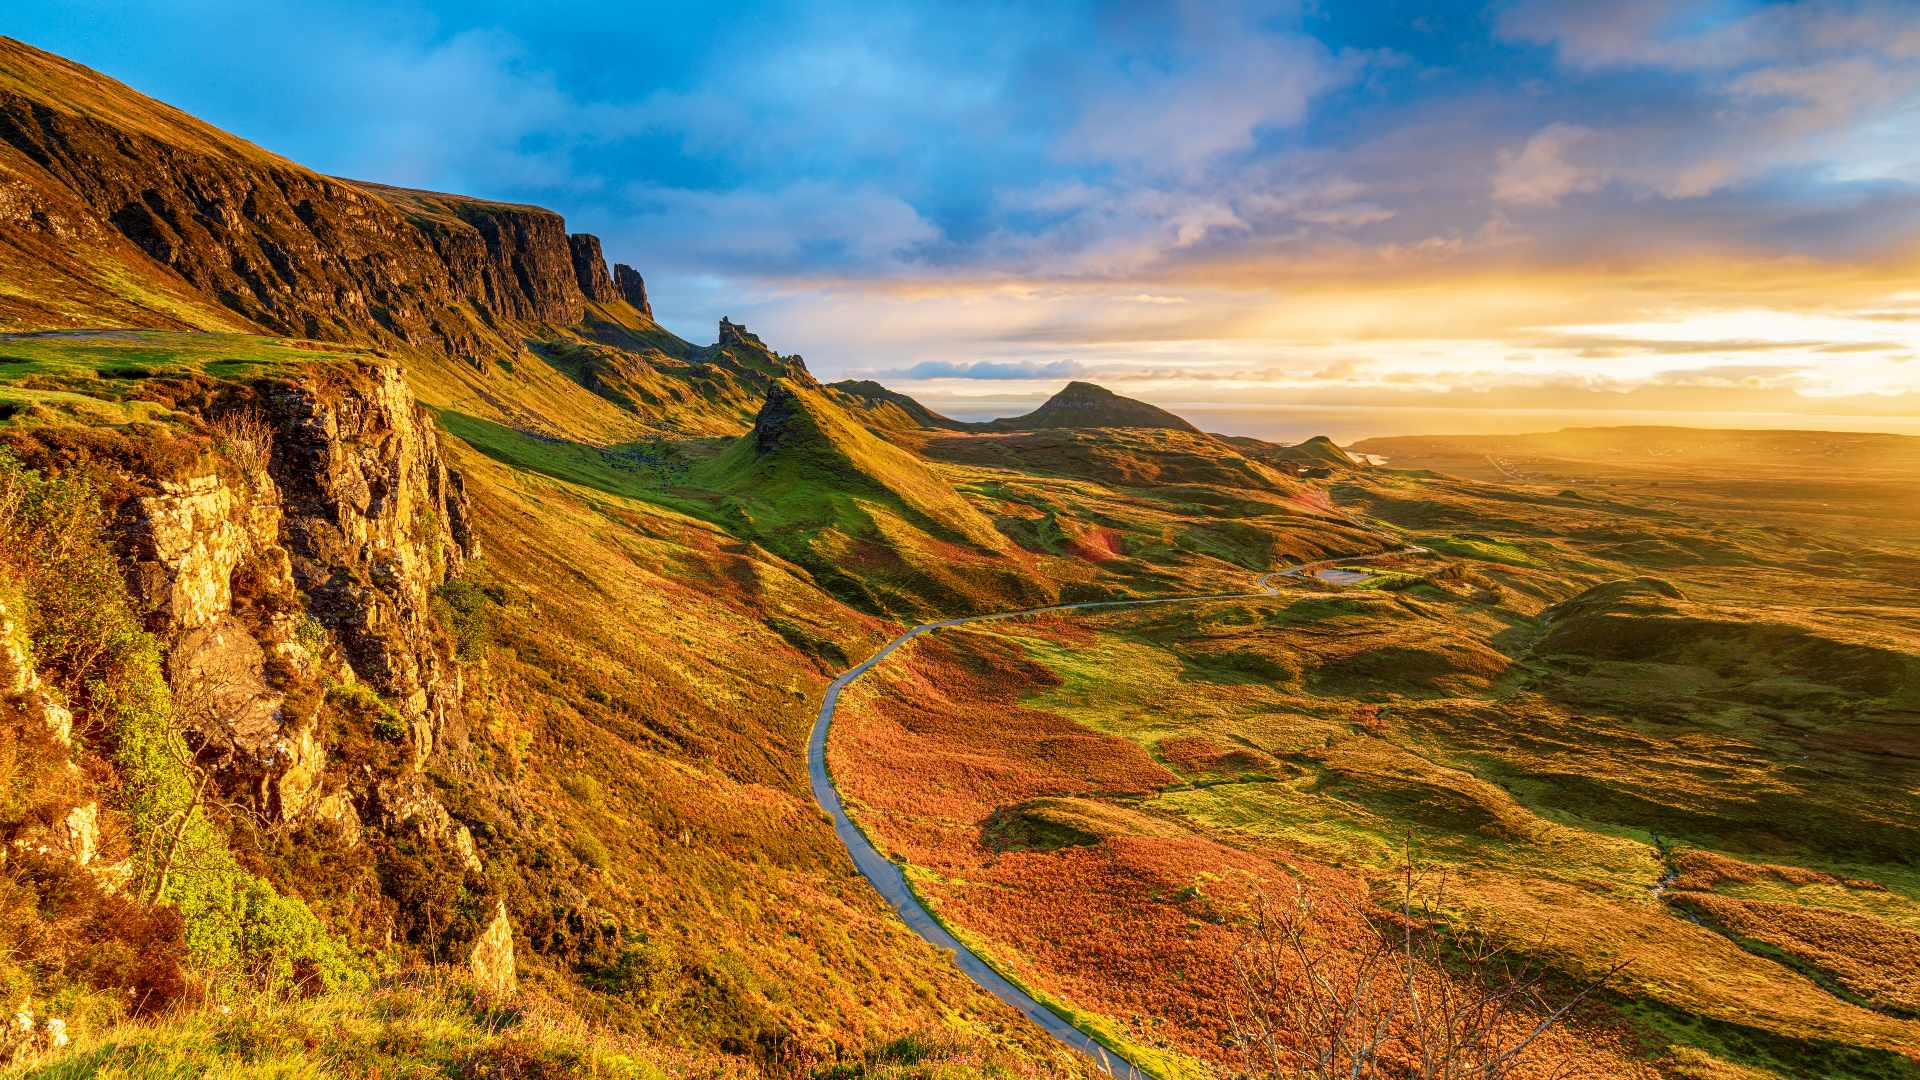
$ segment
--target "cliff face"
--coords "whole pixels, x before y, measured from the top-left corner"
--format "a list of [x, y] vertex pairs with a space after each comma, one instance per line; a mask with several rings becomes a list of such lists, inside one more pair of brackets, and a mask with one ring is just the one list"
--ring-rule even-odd
[[576, 282], [586, 299], [595, 302], [608, 302], [619, 298], [620, 294], [609, 272], [597, 237], [586, 233], [574, 233], [569, 239]]
[[[488, 881], [479, 845], [442, 800], [450, 780], [480, 774], [467, 739], [463, 681], [445, 589], [475, 554], [463, 482], [444, 461], [431, 415], [415, 401], [397, 367], [363, 361], [331, 361], [230, 382], [203, 377], [173, 383], [166, 423], [121, 433], [57, 424], [9, 430], [0, 480], [15, 486], [8, 536], [45, 545], [19, 515], [26, 476], [73, 477], [104, 528], [71, 532], [99, 554], [67, 584], [13, 564], [0, 583], [0, 722], [29, 753], [37, 795], [25, 813], [0, 813], [0, 864], [15, 854], [82, 874], [111, 899], [136, 882], [145, 905], [166, 886], [175, 841], [149, 818], [152, 799], [167, 804], [165, 822], [201, 821], [194, 850], [247, 851], [246, 872], [337, 916], [332, 927], [369, 951], [412, 943], [436, 958], [466, 957], [495, 989], [513, 984], [513, 929]], [[54, 652], [58, 689], [43, 682], [34, 650], [61, 626], [46, 615], [79, 596], [102, 597], [128, 628], [97, 639], [122, 652], [98, 684], [78, 681], [73, 650]], [[132, 702], [181, 738], [176, 751], [130, 730], [117, 702]], [[412, 908], [425, 895], [462, 896], [465, 907], [422, 915]], [[190, 943], [216, 910], [182, 900]], [[157, 747], [182, 787], [156, 787], [151, 756]], [[241, 874], [233, 865], [199, 857], [200, 872]]]
[[99, 325], [101, 312], [113, 312], [116, 325], [261, 329], [284, 335], [339, 341], [407, 343], [467, 358], [516, 349], [522, 329], [578, 323], [587, 301], [618, 295], [594, 237], [568, 234], [560, 215], [538, 208], [344, 181], [322, 176], [152, 102], [110, 80], [11, 40], [0, 39], [0, 261], [46, 266], [57, 282], [0, 304], [0, 327]]
[[444, 466], [430, 420], [392, 367], [376, 367], [334, 384], [269, 386], [229, 424], [229, 460], [223, 469], [153, 481], [121, 508], [121, 542], [131, 582], [168, 654], [168, 675], [185, 720], [199, 729], [205, 753], [273, 819], [294, 820], [319, 806], [351, 832], [380, 811], [378, 794], [332, 767], [320, 712], [328, 686], [363, 686], [405, 721], [399, 777], [417, 773], [437, 750], [456, 752], [464, 746], [459, 677], [433, 617], [432, 594], [473, 554], [460, 479]]
[[641, 274], [632, 267], [625, 264], [616, 264], [614, 268], [614, 281], [620, 296], [630, 304], [641, 314], [650, 319], [653, 315], [644, 279]]

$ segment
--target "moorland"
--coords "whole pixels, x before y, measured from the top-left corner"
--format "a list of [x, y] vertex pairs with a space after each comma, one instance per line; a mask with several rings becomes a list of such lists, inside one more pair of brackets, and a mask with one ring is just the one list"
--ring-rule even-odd
[[1453, 952], [1433, 978], [1473, 985], [1475, 941], [1538, 966], [1554, 993], [1628, 961], [1542, 1045], [1589, 1076], [1910, 1076], [1920, 1069], [1920, 895], [1915, 726], [1920, 720], [1920, 514], [1909, 485], [1919, 440], [1815, 433], [1573, 432], [1517, 440], [1376, 440], [1370, 466], [1323, 438], [1292, 446], [1206, 434], [1170, 412], [1078, 382], [1029, 415], [964, 425], [873, 382], [830, 383], [725, 317], [710, 344], [689, 343], [654, 320], [643, 277], [547, 209], [325, 177], [61, 58], [0, 38], [0, 979], [20, 1014], [0, 1050], [25, 1075], [854, 1076], [1092, 1075], [1097, 1063], [1053, 1040], [914, 934], [856, 870], [807, 784], [806, 738], [829, 682], [917, 623], [1014, 609], [1208, 594], [1211, 600], [976, 623], [919, 636], [846, 690], [826, 762], [853, 815], [952, 932], [1009, 979], [1157, 1077], [1235, 1074], [1233, 959], [1266, 905], [1311, 902], [1313, 939], [1343, 957], [1393, 905], [1402, 866], [1445, 886], [1419, 921]]

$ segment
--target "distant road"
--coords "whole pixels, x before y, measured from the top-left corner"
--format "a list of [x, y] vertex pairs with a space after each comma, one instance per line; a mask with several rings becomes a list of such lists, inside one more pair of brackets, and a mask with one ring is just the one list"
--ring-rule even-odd
[[1395, 551], [1297, 564], [1259, 576], [1254, 591], [1202, 594], [1134, 600], [1081, 602], [987, 614], [920, 624], [887, 643], [869, 659], [836, 678], [827, 689], [808, 743], [808, 762], [813, 798], [832, 818], [835, 829], [859, 870], [914, 932], [950, 956], [971, 981], [1024, 1014], [1060, 1042], [1092, 1058], [1103, 1071], [1122, 1080], [1152, 1076], [1115, 1053], [1001, 975], [944, 929], [913, 893], [900, 866], [883, 856], [850, 818], [827, 769], [826, 750], [829, 727], [842, 690], [904, 644], [935, 629], [1032, 615], [1278, 595], [1279, 589], [1271, 581], [1278, 577], [1301, 577], [1321, 567], [1425, 552], [1423, 548], [1409, 547]]

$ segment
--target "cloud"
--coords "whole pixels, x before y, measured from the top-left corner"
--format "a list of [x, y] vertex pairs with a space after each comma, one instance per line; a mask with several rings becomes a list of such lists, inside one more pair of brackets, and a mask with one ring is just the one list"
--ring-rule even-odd
[[959, 363], [929, 360], [891, 374], [913, 379], [945, 378], [979, 380], [1043, 380], [1078, 377], [1086, 372], [1084, 365], [1074, 361], [1027, 362], [1009, 361], [983, 361]]
[[[523, 6], [356, 0], [19, 0], [15, 30], [327, 171], [554, 206], [647, 274], [663, 317], [706, 338], [723, 310], [824, 370], [884, 371], [978, 392], [1085, 374], [1203, 384], [1222, 395], [1297, 389], [1312, 371], [1364, 394], [1524, 381], [1622, 394], [1678, 363], [1797, 364], [1811, 386], [1879, 393], [1911, 383], [1920, 172], [1920, 13], [1903, 0], [1508, 2], [1430, 5], [1431, 32], [1411, 37], [1298, 0], [1145, 0], [1103, 5], [772, 3], [739, 12], [591, 7], [556, 15]], [[1762, 334], [1737, 324], [1780, 313], [1830, 312], [1862, 329], [1781, 326]], [[1646, 324], [1716, 321], [1714, 328], [1665, 340]]]
[[615, 250], [657, 250], [666, 247], [698, 253], [690, 264], [706, 271], [765, 273], [852, 263], [874, 271], [910, 262], [916, 248], [938, 239], [939, 231], [905, 200], [872, 184], [843, 185], [825, 181], [804, 181], [774, 188], [709, 191], [641, 185], [630, 186], [625, 193], [631, 210], [608, 240]]
[[1805, 0], [1732, 8], [1715, 0], [1618, 0], [1605, 4], [1570, 4], [1552, 0], [1520, 0], [1499, 10], [1495, 21], [1496, 33], [1509, 40], [1551, 46], [1561, 61], [1579, 69], [1652, 68], [1693, 71], [1727, 70], [1749, 65], [1782, 62], [1816, 53], [1871, 53], [1906, 59], [1920, 57], [1920, 30], [1904, 0]]
[[1055, 148], [1062, 157], [1123, 165], [1152, 174], [1177, 174], [1194, 171], [1221, 157], [1250, 150], [1264, 130], [1299, 125], [1315, 98], [1358, 77], [1365, 63], [1358, 55], [1339, 56], [1311, 35], [1279, 25], [1294, 5], [1222, 0], [1191, 0], [1162, 7], [1146, 4], [1108, 18], [1102, 48], [1065, 68], [1062, 89], [1078, 107], [1077, 118]]
[[1596, 190], [1605, 179], [1603, 172], [1574, 164], [1568, 160], [1569, 152], [1593, 137], [1592, 129], [1564, 123], [1554, 123], [1531, 136], [1519, 151], [1501, 150], [1498, 169], [1493, 180], [1493, 197], [1500, 202], [1531, 206], [1553, 206], [1570, 193]]

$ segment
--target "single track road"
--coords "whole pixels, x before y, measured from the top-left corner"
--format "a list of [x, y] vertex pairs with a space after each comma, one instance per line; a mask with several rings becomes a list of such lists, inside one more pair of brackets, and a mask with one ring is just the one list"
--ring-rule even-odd
[[1110, 1049], [1000, 974], [943, 927], [913, 892], [900, 865], [885, 857], [851, 819], [827, 768], [826, 751], [830, 724], [842, 691], [901, 646], [923, 634], [942, 628], [1042, 614], [1272, 596], [1280, 592], [1272, 582], [1277, 577], [1302, 577], [1323, 566], [1425, 552], [1413, 546], [1397, 551], [1297, 564], [1259, 576], [1254, 591], [1187, 595], [1133, 600], [1081, 602], [987, 614], [920, 624], [890, 641], [866, 661], [837, 677], [828, 687], [808, 742], [808, 764], [813, 798], [831, 818], [856, 867], [914, 932], [948, 955], [971, 980], [1030, 1019], [1058, 1041], [1092, 1058], [1103, 1071], [1122, 1080], [1152, 1076]]

